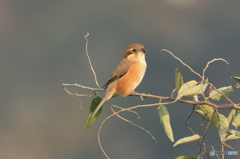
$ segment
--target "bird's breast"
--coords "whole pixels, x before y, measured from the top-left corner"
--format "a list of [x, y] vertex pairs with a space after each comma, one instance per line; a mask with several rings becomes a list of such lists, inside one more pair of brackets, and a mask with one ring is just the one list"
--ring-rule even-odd
[[134, 62], [130, 67], [128, 73], [118, 80], [118, 83], [116, 91], [119, 94], [123, 96], [127, 96], [134, 91], [136, 87], [140, 84], [145, 74], [146, 68], [147, 67], [146, 62], [145, 60], [140, 60], [142, 61]]

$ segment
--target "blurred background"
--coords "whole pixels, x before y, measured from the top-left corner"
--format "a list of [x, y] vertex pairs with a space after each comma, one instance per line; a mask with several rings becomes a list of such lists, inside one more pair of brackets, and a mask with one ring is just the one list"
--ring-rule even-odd
[[[227, 60], [230, 65], [220, 61], [211, 64], [206, 73], [210, 81], [219, 87], [232, 85], [235, 91], [230, 97], [235, 103], [239, 102], [239, 91], [234, 86], [236, 82], [231, 76], [240, 76], [239, 68], [240, 32], [240, 1], [212, 0], [208, 1], [194, 0], [150, 0], [146, 1], [140, 0], [114, 0], [70, 0], [66, 1], [60, 0], [20, 0], [1, 0], [0, 4], [0, 69], [1, 73], [0, 84], [0, 159], [92, 159], [105, 158], [99, 147], [97, 138], [98, 130], [102, 121], [111, 113], [109, 107], [105, 104], [102, 114], [90, 128], [83, 130], [88, 117], [90, 103], [94, 96], [93, 92], [72, 87], [71, 91], [86, 94], [92, 94], [92, 98], [86, 97], [79, 98], [81, 106], [73, 96], [68, 95], [62, 88], [62, 83], [76, 83], [92, 87], [96, 87], [85, 52], [85, 41], [84, 37], [89, 31], [89, 53], [100, 84], [103, 86], [123, 56], [124, 48], [133, 43], [142, 43], [147, 51], [146, 58], [148, 65], [146, 74], [142, 82], [136, 91], [164, 96], [170, 96], [175, 86], [174, 81], [175, 68], [180, 68], [185, 82], [193, 79], [199, 81], [200, 79], [169, 54], [159, 50], [168, 49], [198, 72], [201, 73], [207, 62], [215, 58], [221, 57]], [[114, 159], [131, 158], [145, 159], [174, 158], [181, 155], [198, 156], [198, 143], [192, 143], [178, 146], [173, 149], [173, 143], [168, 139], [160, 122], [156, 107], [136, 109], [142, 119], [139, 120], [135, 114], [126, 112], [121, 115], [148, 130], [155, 136], [156, 142], [145, 132], [138, 128], [115, 117], [110, 118], [103, 126], [101, 133], [101, 139], [102, 145], [109, 157]], [[182, 104], [168, 105], [175, 141], [191, 134], [185, 125], [185, 120], [192, 109], [191, 105]], [[217, 151], [221, 151], [221, 145], [216, 128], [212, 124], [205, 139], [208, 153], [212, 150], [211, 145]], [[138, 97], [118, 97], [111, 100], [113, 104], [127, 108], [139, 104], [143, 104]], [[202, 120], [194, 113], [189, 122], [189, 126], [197, 133]], [[240, 145], [239, 140], [226, 142], [237, 149]], [[154, 103], [158, 100], [146, 99], [144, 104]], [[231, 110], [220, 110], [220, 113], [227, 115]], [[239, 158], [239, 156], [226, 156], [226, 158]], [[219, 103], [226, 104], [227, 100], [223, 100]], [[204, 121], [204, 128], [208, 125]], [[105, 94], [99, 93], [100, 97]]]

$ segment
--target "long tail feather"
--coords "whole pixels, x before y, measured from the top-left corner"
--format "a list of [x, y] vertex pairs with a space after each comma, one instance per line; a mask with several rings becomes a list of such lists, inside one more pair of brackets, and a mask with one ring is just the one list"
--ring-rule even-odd
[[105, 101], [111, 98], [115, 92], [116, 91], [111, 90], [113, 91], [106, 92], [105, 96], [101, 101], [97, 107], [91, 115], [91, 118], [90, 116], [89, 121], [91, 121], [93, 117], [94, 117], [100, 108], [101, 108]]

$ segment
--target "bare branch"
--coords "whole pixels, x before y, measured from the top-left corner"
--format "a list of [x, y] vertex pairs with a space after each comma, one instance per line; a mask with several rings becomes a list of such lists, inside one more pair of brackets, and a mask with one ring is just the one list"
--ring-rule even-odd
[[66, 88], [64, 84], [63, 83], [63, 87], [66, 92], [70, 95], [77, 96], [77, 97], [82, 96], [80, 97], [84, 96], [91, 97], [93, 95], [87, 94], [78, 94], [77, 92], [73, 93], [72, 93]]
[[165, 100], [170, 100], [174, 101], [176, 99], [171, 97], [166, 97], [162, 96], [154, 95], [142, 93], [138, 93], [134, 92], [135, 93], [132, 93], [128, 96], [142, 96], [144, 98], [151, 98]]
[[[221, 158], [217, 155], [219, 154], [214, 154], [216, 155], [218, 159], [219, 159]], [[215, 150], [213, 146], [211, 146], [214, 151], [215, 153]]]
[[101, 124], [98, 131], [98, 142], [101, 150], [107, 159], [110, 159], [104, 150], [101, 144], [100, 135], [103, 124], [112, 116], [115, 114], [111, 114], [111, 115], [105, 118]]
[[204, 141], [204, 139], [208, 131], [208, 129], [216, 112], [216, 109], [215, 109], [211, 117], [207, 126], [204, 134], [203, 135], [202, 139], [200, 140], [202, 140], [200, 145], [199, 154], [203, 148], [202, 149], [202, 145]]
[[88, 31], [86, 35], [85, 34], [86, 44], [86, 54], [88, 58], [90, 66], [94, 76], [96, 85], [100, 88], [99, 83], [98, 85], [97, 77], [92, 65], [91, 60], [88, 53], [88, 39], [87, 38], [89, 35]]
[[[222, 143], [222, 152], [224, 152], [224, 145]], [[222, 159], [224, 159], [224, 153], [222, 153]]]
[[195, 109], [195, 105], [194, 104], [191, 112], [185, 121], [187, 128], [192, 132], [190, 133], [195, 134], [191, 128], [189, 127], [188, 122], [188, 121], [193, 113]]
[[63, 82], [63, 86], [66, 91], [66, 87], [80, 87], [80, 88], [94, 91], [101, 91], [105, 92], [106, 91], [101, 88], [94, 88], [81, 85], [77, 84], [78, 83], [72, 84], [64, 84]]
[[122, 117], [113, 110], [112, 107], [110, 107], [114, 114], [115, 115], [119, 118], [126, 122], [131, 124], [141, 129], [149, 134], [152, 138], [152, 139], [156, 141], [157, 144], [157, 142], [155, 138], [149, 131], [142, 127], [134, 123], [133, 122], [126, 119]]
[[204, 121], [206, 116], [208, 115], [206, 114], [205, 114], [202, 119], [201, 125], [200, 125], [199, 129], [198, 134], [200, 134], [203, 124]]
[[202, 76], [191, 68], [190, 66], [185, 63], [179, 58], [173, 54], [173, 53], [168, 50], [164, 49], [160, 50], [163, 51], [167, 52], [173, 56], [173, 57], [179, 61], [185, 66], [192, 72], [198, 76], [202, 79]]
[[202, 80], [203, 79], [205, 78], [205, 72], [206, 70], [209, 66], [209, 64], [213, 63], [213, 62], [221, 60], [222, 61], [228, 64], [229, 66], [229, 64], [225, 59], [221, 58], [214, 58], [213, 60], [209, 61], [203, 70]]
[[[135, 111], [131, 110], [128, 110], [128, 111], [137, 115], [137, 116], [139, 120], [140, 118], [139, 114]], [[109, 105], [110, 105], [119, 109], [125, 109], [123, 108], [109, 103]]]
[[224, 142], [223, 145], [226, 146], [231, 149], [238, 152], [240, 155], [240, 151], [237, 150]]
[[[155, 138], [149, 131], [138, 125], [124, 118], [117, 114], [119, 114], [119, 113], [127, 110], [128, 109], [123, 109], [117, 112], [115, 112], [111, 107], [111, 109], [113, 112], [114, 113], [110, 115], [104, 119], [100, 126], [98, 133], [98, 142], [101, 149], [101, 150], [105, 156], [106, 158], [110, 159], [104, 150], [101, 144], [100, 135], [103, 124], [110, 118], [115, 115], [124, 121], [129, 123], [143, 130], [149, 134], [152, 138], [152, 139], [156, 141], [157, 144], [157, 142]], [[130, 108], [129, 110], [131, 110]]]
[[[195, 105], [194, 104], [192, 110], [189, 115], [185, 121], [187, 127], [193, 135], [195, 134], [191, 128], [189, 127], [188, 122], [188, 121], [193, 113], [195, 109]], [[208, 158], [209, 158], [208, 154], [206, 150], [206, 148], [203, 149], [203, 152], [202, 156], [205, 152]], [[200, 143], [198, 140], [197, 142], [200, 148]], [[205, 147], [205, 143], [203, 141], [203, 143]], [[198, 134], [199, 134], [199, 133], [198, 132]], [[201, 155], [201, 154], [200, 153], [200, 155]]]
[[[148, 94], [142, 93], [131, 93], [130, 96], [141, 96], [145, 98], [151, 98], [165, 100], [173, 101], [175, 102], [170, 102], [165, 104], [183, 103], [193, 105], [201, 105], [205, 104], [215, 108], [218, 109], [236, 109], [240, 110], [240, 104], [234, 104], [236, 105], [229, 104], [221, 105], [217, 105], [209, 101], [200, 101], [184, 100], [180, 100], [174, 101], [177, 99], [170, 97], [160, 96]], [[64, 88], [68, 93], [69, 91], [64, 87], [81, 87], [79, 88], [90, 90], [95, 92], [97, 91], [101, 91], [105, 92], [106, 91], [100, 88], [93, 88], [81, 85], [74, 83], [76, 84], [63, 84]], [[143, 107], [148, 107], [160, 105], [162, 103], [153, 103], [155, 104], [140, 105]], [[73, 92], [72, 95], [74, 95]]]

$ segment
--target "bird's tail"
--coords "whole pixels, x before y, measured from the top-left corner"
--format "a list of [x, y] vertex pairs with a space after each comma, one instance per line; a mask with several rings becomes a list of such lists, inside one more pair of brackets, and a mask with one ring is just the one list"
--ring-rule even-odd
[[91, 115], [89, 119], [89, 123], [91, 121], [94, 116], [95, 116], [98, 111], [102, 106], [106, 100], [108, 100], [112, 97], [115, 92], [116, 91], [111, 90], [113, 91], [106, 92], [105, 96], [101, 101], [97, 107]]

